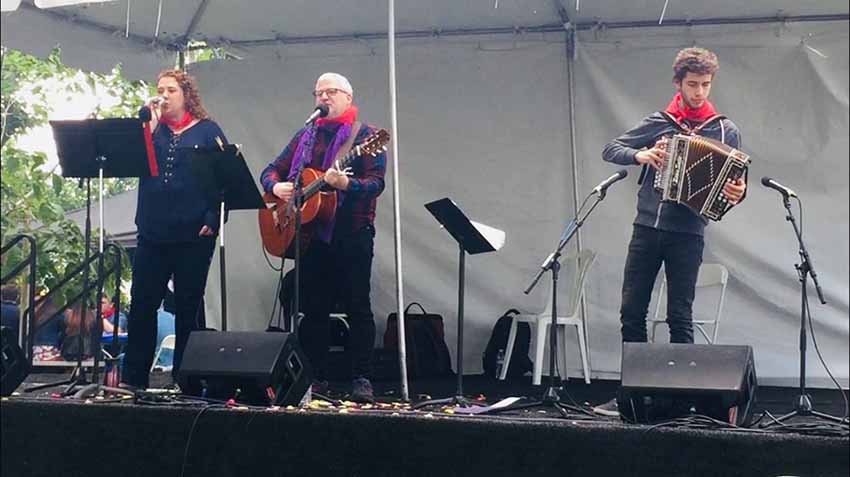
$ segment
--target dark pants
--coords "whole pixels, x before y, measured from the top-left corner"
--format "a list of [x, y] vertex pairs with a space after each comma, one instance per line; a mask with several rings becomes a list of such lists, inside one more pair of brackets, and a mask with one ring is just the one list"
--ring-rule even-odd
[[704, 245], [703, 237], [698, 235], [663, 231], [640, 225], [635, 225], [627, 256], [623, 281], [621, 310], [622, 336], [623, 342], [647, 342], [646, 317], [656, 277], [662, 263], [664, 263], [667, 282], [667, 321], [670, 331], [670, 343], [693, 343], [692, 307], [695, 293], [695, 287], [701, 262]]
[[214, 237], [204, 237], [192, 242], [176, 243], [156, 243], [140, 238], [134, 259], [130, 314], [128, 321], [128, 341], [124, 363], [123, 382], [140, 387], [148, 385], [149, 373], [157, 343], [157, 311], [165, 296], [169, 278], [174, 277], [175, 312], [175, 328], [176, 340], [174, 353], [173, 372], [176, 377], [190, 331], [205, 328], [205, 317], [202, 303], [209, 267], [215, 244]]
[[350, 369], [352, 377], [369, 377], [371, 373], [371, 361], [375, 337], [375, 324], [370, 301], [370, 285], [375, 229], [369, 225], [352, 234], [336, 234], [330, 245], [314, 239], [301, 262], [301, 306], [305, 316], [299, 329], [300, 341], [314, 368], [316, 379], [326, 379], [330, 331], [330, 314], [337, 303], [342, 304], [342, 311], [346, 313], [350, 329], [348, 349], [352, 360]]

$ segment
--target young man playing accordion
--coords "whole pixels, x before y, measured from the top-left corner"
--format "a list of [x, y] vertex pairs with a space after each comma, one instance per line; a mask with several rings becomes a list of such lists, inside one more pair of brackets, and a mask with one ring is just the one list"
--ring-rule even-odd
[[[638, 197], [636, 218], [625, 264], [621, 306], [622, 338], [624, 342], [647, 342], [646, 317], [654, 283], [660, 267], [664, 264], [668, 287], [668, 318], [671, 343], [693, 343], [692, 305], [704, 246], [703, 237], [707, 219], [685, 205], [662, 200], [662, 194], [655, 186], [655, 175], [662, 170], [669, 156], [665, 147], [669, 137], [678, 134], [698, 134], [721, 142], [735, 149], [740, 149], [740, 131], [732, 121], [718, 114], [708, 99], [714, 77], [719, 67], [716, 54], [701, 48], [685, 48], [678, 53], [673, 64], [673, 83], [677, 92], [665, 111], [653, 113], [604, 147], [603, 159], [618, 165], [644, 165]], [[745, 178], [725, 182], [721, 192], [730, 207], [744, 199], [746, 189]], [[593, 409], [599, 414], [618, 415], [616, 399]]]

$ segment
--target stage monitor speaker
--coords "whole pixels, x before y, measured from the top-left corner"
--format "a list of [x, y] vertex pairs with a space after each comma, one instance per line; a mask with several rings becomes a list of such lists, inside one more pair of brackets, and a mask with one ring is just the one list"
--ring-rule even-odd
[[0, 395], [5, 396], [11, 395], [15, 390], [24, 380], [29, 372], [29, 364], [22, 350], [18, 344], [16, 335], [14, 329], [6, 327], [0, 327], [0, 353], [2, 356], [0, 359], [2, 370], [0, 382]]
[[749, 424], [757, 390], [757, 382], [752, 348], [749, 346], [678, 344], [623, 343], [621, 373], [622, 383], [618, 397], [618, 406], [622, 419], [636, 423], [653, 423], [697, 414], [711, 417], [734, 425], [745, 426]]
[[234, 398], [240, 402], [262, 405], [298, 405], [312, 383], [312, 369], [293, 334], [282, 332], [235, 332], [195, 331], [190, 334], [178, 373], [178, 382], [184, 394], [223, 400]]

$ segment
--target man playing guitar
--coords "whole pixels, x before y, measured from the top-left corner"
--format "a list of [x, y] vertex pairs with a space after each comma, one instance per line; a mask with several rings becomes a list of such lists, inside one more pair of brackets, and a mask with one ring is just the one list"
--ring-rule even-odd
[[375, 230], [374, 223], [377, 197], [383, 192], [386, 161], [385, 153], [357, 157], [347, 169], [339, 170], [334, 166], [335, 160], [344, 154], [351, 135], [355, 135], [354, 144], [360, 143], [377, 130], [357, 120], [358, 110], [353, 101], [353, 88], [345, 77], [335, 73], [325, 73], [318, 78], [313, 93], [317, 106], [328, 107], [328, 115], [299, 130], [275, 160], [264, 169], [260, 178], [264, 190], [285, 201], [292, 199], [295, 178], [299, 168], [309, 168], [324, 172], [324, 182], [338, 194], [336, 214], [329, 220], [312, 228], [314, 235], [307, 250], [302, 255], [301, 302], [305, 316], [299, 335], [306, 353], [315, 369], [314, 392], [322, 393], [327, 390], [326, 374], [330, 329], [329, 315], [335, 303], [342, 303], [349, 322], [352, 384], [351, 399], [360, 402], [373, 402], [374, 394], [370, 380], [371, 360], [375, 337], [375, 326], [370, 299], [370, 283]]

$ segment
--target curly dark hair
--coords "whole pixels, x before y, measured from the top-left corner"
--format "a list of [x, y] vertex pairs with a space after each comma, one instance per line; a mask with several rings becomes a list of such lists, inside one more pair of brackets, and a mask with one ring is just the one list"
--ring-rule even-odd
[[178, 84], [181, 88], [185, 99], [185, 110], [197, 119], [208, 119], [209, 115], [203, 106], [201, 101], [199, 92], [195, 78], [182, 70], [175, 69], [173, 70], [165, 70], [159, 73], [157, 80], [157, 84], [163, 77], [170, 77], [176, 80]]
[[677, 54], [673, 65], [674, 81], [681, 82], [687, 74], [689, 72], [701, 75], [708, 74], [714, 75], [719, 69], [719, 63], [716, 54], [704, 48], [692, 47], [680, 50]]

